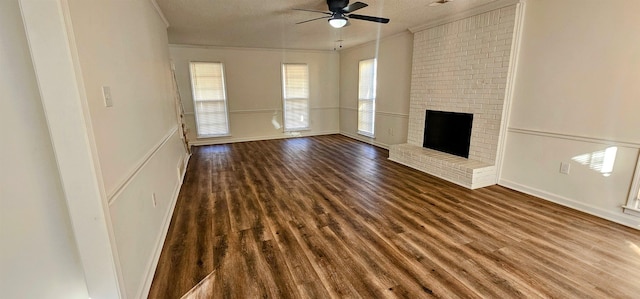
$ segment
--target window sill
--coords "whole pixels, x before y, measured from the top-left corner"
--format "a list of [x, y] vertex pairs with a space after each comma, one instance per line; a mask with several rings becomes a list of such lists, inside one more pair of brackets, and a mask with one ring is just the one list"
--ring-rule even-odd
[[630, 207], [626, 206], [622, 206], [623, 210], [624, 213], [630, 215], [638, 217], [640, 217], [640, 209]]
[[200, 139], [204, 139], [217, 138], [230, 137], [233, 135], [229, 134], [223, 134], [221, 135], [199, 135], [195, 138]]
[[374, 134], [370, 134], [365, 132], [358, 131], [357, 134], [368, 138], [375, 139], [375, 135]]
[[299, 129], [285, 129], [284, 132], [285, 133], [302, 132], [305, 131], [311, 131], [311, 129], [309, 128], [301, 128]]

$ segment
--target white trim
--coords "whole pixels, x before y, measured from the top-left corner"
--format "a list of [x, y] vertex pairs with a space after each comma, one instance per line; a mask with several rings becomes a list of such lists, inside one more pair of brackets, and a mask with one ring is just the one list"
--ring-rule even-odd
[[111, 206], [119, 196], [120, 194], [139, 173], [155, 155], [168, 141], [178, 130], [178, 126], [174, 126], [164, 137], [143, 156], [120, 182], [116, 186], [112, 192], [108, 193], [107, 197], [108, 199], [108, 205]]
[[504, 179], [499, 179], [498, 184], [505, 187], [527, 194], [564, 206], [570, 208], [614, 222], [620, 224], [636, 229], [640, 230], [640, 225], [638, 221], [635, 221], [629, 217], [625, 217], [625, 214], [608, 211], [601, 208], [586, 204], [573, 199], [550, 193], [546, 191], [531, 187], [508, 180]]
[[507, 132], [522, 134], [556, 138], [568, 140], [596, 143], [621, 147], [636, 148], [640, 148], [640, 143], [636, 142], [623, 141], [617, 140], [600, 138], [596, 137], [591, 137], [572, 134], [560, 133], [520, 128], [509, 127]]
[[310, 107], [311, 110], [325, 110], [340, 109], [340, 107]]
[[376, 141], [375, 138], [368, 137], [360, 134], [353, 134], [348, 132], [342, 131], [339, 134], [349, 138], [353, 139], [379, 147], [384, 149], [389, 150], [389, 145], [388, 144]]
[[153, 281], [154, 276], [164, 244], [175, 208], [181, 187], [183, 184], [186, 173], [187, 166], [191, 156], [190, 154], [185, 154], [182, 164], [183, 168], [174, 192], [172, 201], [169, 208], [166, 213], [163, 221], [161, 234], [159, 234], [155, 244], [155, 249], [153, 257], [149, 262], [146, 269], [147, 269], [143, 285], [139, 289], [137, 298], [147, 298]]
[[291, 134], [297, 134], [294, 132], [310, 132], [311, 130], [311, 128], [309, 127], [305, 127], [303, 128], [287, 129], [283, 129], [283, 131], [286, 135], [287, 133]]
[[408, 118], [409, 116], [409, 114], [399, 113], [394, 112], [376, 111], [376, 115], [388, 116], [391, 117], [404, 118]]
[[[401, 118], [409, 118], [409, 114], [403, 113], [394, 112], [380, 111], [375, 111], [375, 114], [378, 115], [394, 117]], [[349, 107], [337, 107], [340, 109], [349, 110], [357, 112], [358, 110], [357, 108]]]
[[357, 133], [360, 136], [362, 136], [366, 138], [369, 138], [373, 140], [376, 138], [375, 134], [370, 133], [365, 131], [362, 131], [358, 130]]
[[182, 48], [188, 48], [211, 49], [225, 50], [244, 51], [267, 51], [282, 52], [305, 53], [335, 53], [337, 56], [338, 54], [335, 50], [318, 50], [296, 49], [290, 49], [272, 48], [250, 47], [235, 47], [231, 46], [209, 45], [187, 44], [173, 44], [171, 43], [167, 46], [171, 47]]
[[282, 110], [282, 108], [278, 108], [276, 109], [255, 109], [237, 110], [229, 111], [230, 114], [243, 114], [262, 113], [266, 113], [281, 112]]
[[636, 167], [634, 173], [629, 195], [627, 202], [625, 206], [623, 206], [623, 211], [628, 214], [635, 216], [640, 216], [640, 153], [636, 163]]
[[500, 179], [504, 160], [504, 154], [508, 136], [507, 131], [510, 120], [511, 105], [513, 101], [514, 95], [516, 78], [518, 71], [518, 65], [521, 41], [524, 22], [525, 10], [526, 6], [524, 1], [516, 5], [514, 27], [514, 31], [512, 39], [507, 78], [505, 89], [505, 95], [503, 103], [503, 109], [498, 138], [496, 158], [496, 177]]
[[635, 208], [631, 207], [624, 205], [626, 206], [622, 206], [623, 210], [624, 213], [627, 214], [638, 217], [640, 217], [640, 209]]
[[189, 142], [189, 146], [199, 146], [210, 145], [225, 144], [241, 142], [257, 141], [279, 139], [283, 139], [301, 137], [307, 137], [312, 136], [325, 135], [340, 134], [340, 131], [332, 131], [312, 132], [302, 133], [299, 131], [294, 132], [284, 133], [282, 135], [261, 136], [249, 137], [238, 138], [220, 139], [205, 139], [192, 142]]
[[230, 133], [226, 134], [210, 135], [196, 135], [196, 138], [199, 139], [216, 138], [221, 138], [230, 137], [233, 135]]
[[115, 270], [117, 273], [118, 285], [121, 298], [127, 298], [125, 287], [124, 275], [122, 271], [122, 266], [110, 212], [106, 190], [96, 142], [89, 107], [83, 75], [74, 32], [68, 0], [60, 0], [64, 7], [63, 12], [66, 24], [67, 35], [77, 76], [76, 77], [77, 82], [83, 102], [82, 103], [84, 111], [86, 125], [89, 133], [90, 140], [92, 141], [91, 145], [94, 166], [95, 168], [102, 199], [101, 204], [103, 205], [111, 247], [115, 261]]
[[157, 1], [155, 0], [150, 0], [150, 1], [161, 19], [167, 28], [171, 26], [170, 25], [167, 19], [157, 3]]
[[471, 8], [452, 15], [448, 15], [431, 21], [425, 24], [408, 28], [410, 32], [415, 34], [417, 32], [432, 28], [438, 26], [474, 16], [488, 12], [496, 10], [516, 4], [520, 2], [525, 2], [522, 0], [498, 0], [476, 7]]
[[91, 121], [68, 4], [66, 0], [38, 1], [20, 0], [19, 4], [30, 53], [47, 123], [71, 224], [89, 295], [95, 298], [126, 298], [126, 294], [108, 206]]
[[[281, 112], [283, 108], [267, 109], [261, 108], [263, 109], [253, 109], [237, 110], [229, 111], [229, 114], [243, 114], [262, 113], [266, 113]], [[310, 110], [325, 110], [340, 109], [340, 107], [310, 107]], [[185, 112], [182, 114], [192, 116], [196, 114], [193, 112]]]

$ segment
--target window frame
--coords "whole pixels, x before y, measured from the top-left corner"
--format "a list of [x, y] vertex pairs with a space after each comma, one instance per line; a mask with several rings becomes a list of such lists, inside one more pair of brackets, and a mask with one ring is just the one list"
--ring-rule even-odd
[[[196, 136], [198, 139], [211, 138], [222, 137], [226, 137], [231, 136], [230, 127], [230, 122], [228, 104], [228, 100], [226, 80], [226, 75], [224, 63], [219, 61], [189, 61], [189, 76], [191, 91], [193, 107], [193, 111], [195, 118], [196, 126]], [[201, 134], [199, 127], [199, 117], [196, 106], [198, 102], [204, 102], [208, 101], [213, 102], [217, 102], [220, 100], [212, 100], [198, 101], [196, 98], [193, 79], [194, 79], [193, 73], [193, 69], [192, 65], [197, 63], [206, 64], [219, 64], [221, 69], [222, 90], [224, 97], [224, 105], [226, 121], [226, 132], [219, 134]]]
[[[308, 63], [291, 63], [287, 62], [281, 64], [281, 77], [282, 99], [282, 108], [283, 112], [282, 116], [283, 126], [283, 132], [290, 132], [307, 131], [311, 129], [310, 106], [310, 96], [311, 92], [310, 79], [310, 74], [309, 67]], [[307, 83], [307, 98], [294, 98], [288, 99], [286, 96], [286, 68], [287, 65], [303, 65], [306, 67]], [[306, 100], [306, 127], [288, 128], [287, 126], [287, 100]]]
[[[377, 93], [377, 58], [373, 57], [373, 58], [364, 59], [359, 61], [358, 66], [358, 90], [357, 113], [357, 134], [372, 138], [375, 138], [375, 122]], [[362, 64], [369, 61], [373, 62], [373, 81], [371, 85], [373, 89], [373, 97], [370, 99], [365, 99], [361, 98], [360, 90], [361, 90], [362, 79], [361, 68]], [[371, 101], [372, 106], [371, 117], [371, 132], [365, 131], [360, 130], [360, 116], [363, 111], [360, 110], [361, 105], [361, 101]]]
[[636, 162], [636, 166], [633, 178], [629, 196], [626, 205], [623, 206], [623, 212], [627, 214], [640, 217], [640, 153]]

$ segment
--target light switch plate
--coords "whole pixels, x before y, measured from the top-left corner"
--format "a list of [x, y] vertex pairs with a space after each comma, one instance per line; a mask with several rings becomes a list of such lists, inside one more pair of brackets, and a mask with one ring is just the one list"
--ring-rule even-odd
[[560, 173], [565, 174], [569, 174], [570, 172], [570, 165], [569, 163], [561, 162], [560, 169]]
[[105, 107], [112, 107], [113, 105], [113, 103], [110, 88], [109, 86], [104, 86], [102, 87], [102, 91]]

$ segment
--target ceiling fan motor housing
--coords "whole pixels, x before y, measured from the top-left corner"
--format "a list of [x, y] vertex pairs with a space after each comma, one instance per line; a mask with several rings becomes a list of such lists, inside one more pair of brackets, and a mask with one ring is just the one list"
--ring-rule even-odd
[[327, 4], [330, 11], [336, 13], [341, 13], [344, 8], [349, 4], [349, 1], [347, 0], [327, 0]]

